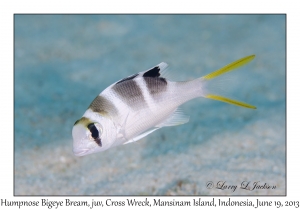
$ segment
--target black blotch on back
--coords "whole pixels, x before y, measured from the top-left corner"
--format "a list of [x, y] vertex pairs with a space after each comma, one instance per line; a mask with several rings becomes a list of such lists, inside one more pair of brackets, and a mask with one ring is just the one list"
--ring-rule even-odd
[[98, 144], [101, 148], [102, 144], [101, 140], [99, 136], [99, 132], [95, 125], [93, 124], [95, 123], [89, 123], [91, 124], [87, 124], [89, 125], [87, 126], [90, 131], [92, 135], [92, 136], [97, 144]]
[[159, 77], [160, 75], [160, 68], [157, 66], [149, 70], [143, 74], [143, 77]]
[[138, 77], [138, 74], [134, 74], [134, 75], [128, 77], [121, 80], [116, 83], [117, 84], [125, 81], [134, 79], [137, 75]]

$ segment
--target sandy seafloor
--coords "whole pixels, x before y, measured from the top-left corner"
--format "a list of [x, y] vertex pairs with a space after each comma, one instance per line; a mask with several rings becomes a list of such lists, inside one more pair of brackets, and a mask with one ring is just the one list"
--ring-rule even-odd
[[[285, 195], [286, 189], [286, 74], [285, 15], [15, 15], [14, 38], [15, 67], [14, 80], [14, 195]], [[80, 118], [93, 99], [105, 88], [114, 82], [127, 76], [147, 69], [163, 61], [171, 65], [169, 70], [174, 80], [186, 80], [202, 76], [240, 58], [255, 53], [256, 58], [246, 66], [225, 76], [222, 88], [227, 95], [257, 106], [257, 110], [246, 109], [207, 99], [195, 99], [183, 105], [182, 110], [191, 116], [189, 123], [179, 126], [160, 129], [135, 143], [113, 148], [104, 152], [81, 157], [73, 156], [71, 130], [75, 121]], [[276, 186], [276, 189], [264, 189], [246, 190], [240, 188], [242, 181], [250, 182], [249, 186], [258, 181], [260, 185]], [[218, 183], [226, 182], [222, 187], [236, 185], [238, 189], [217, 189]], [[213, 189], [207, 189], [207, 182], [213, 182]]]

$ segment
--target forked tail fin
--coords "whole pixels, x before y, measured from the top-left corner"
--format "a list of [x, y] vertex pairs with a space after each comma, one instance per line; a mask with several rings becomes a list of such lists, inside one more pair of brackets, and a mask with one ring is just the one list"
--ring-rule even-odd
[[[251, 61], [255, 58], [255, 55], [250, 55], [233, 62], [211, 73], [210, 73], [203, 77], [202, 78], [204, 81], [213, 79], [221, 75], [231, 71], [240, 67], [250, 62]], [[252, 105], [242, 102], [224, 97], [222, 96], [211, 94], [207, 93], [209, 94], [204, 95], [204, 97], [212, 99], [221, 101], [227, 103], [246, 108], [256, 109], [256, 107]]]

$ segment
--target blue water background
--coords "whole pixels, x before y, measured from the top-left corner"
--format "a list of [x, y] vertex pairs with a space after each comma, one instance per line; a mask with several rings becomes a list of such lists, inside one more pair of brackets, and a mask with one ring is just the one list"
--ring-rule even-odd
[[[14, 195], [225, 195], [285, 195], [286, 141], [285, 137], [286, 127], [286, 17], [282, 15], [14, 15], [14, 22], [14, 173]], [[177, 80], [188, 80], [202, 76], [238, 59], [255, 53], [256, 58], [241, 70], [232, 72], [222, 83], [221, 90], [231, 97], [257, 106], [257, 110], [246, 109], [207, 99], [195, 99], [182, 106], [185, 113], [191, 116], [189, 123], [180, 126], [164, 128], [146, 137], [141, 141], [84, 157], [75, 157], [72, 153], [72, 139], [71, 132], [74, 122], [80, 118], [93, 99], [108, 86], [118, 80], [138, 72], [143, 71], [163, 61], [170, 65], [171, 78]], [[229, 185], [239, 185], [245, 180], [252, 182], [258, 181], [277, 187], [273, 190], [220, 190], [217, 183], [223, 180]], [[209, 181], [214, 182], [214, 189], [208, 189], [205, 184]]]

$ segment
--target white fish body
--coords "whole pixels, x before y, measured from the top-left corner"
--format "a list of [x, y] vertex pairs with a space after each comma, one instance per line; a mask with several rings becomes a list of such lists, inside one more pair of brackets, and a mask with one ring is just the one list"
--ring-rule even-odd
[[183, 124], [189, 121], [189, 116], [182, 113], [178, 107], [182, 104], [194, 98], [200, 97], [204, 97], [229, 103], [247, 108], [255, 108], [254, 106], [220, 96], [210, 94], [205, 87], [211, 79], [237, 68], [251, 61], [256, 56], [252, 55], [236, 61], [218, 70], [203, 77], [190, 81], [178, 82], [168, 81], [164, 74], [168, 65], [163, 62], [156, 66], [146, 71], [125, 78], [111, 85], [98, 95], [91, 104], [84, 114], [82, 118], [76, 121], [73, 127], [72, 133], [73, 137], [73, 151], [76, 156], [83, 156], [89, 154], [106, 150], [112, 147], [137, 141], [158, 129], [167, 126], [173, 126]]

